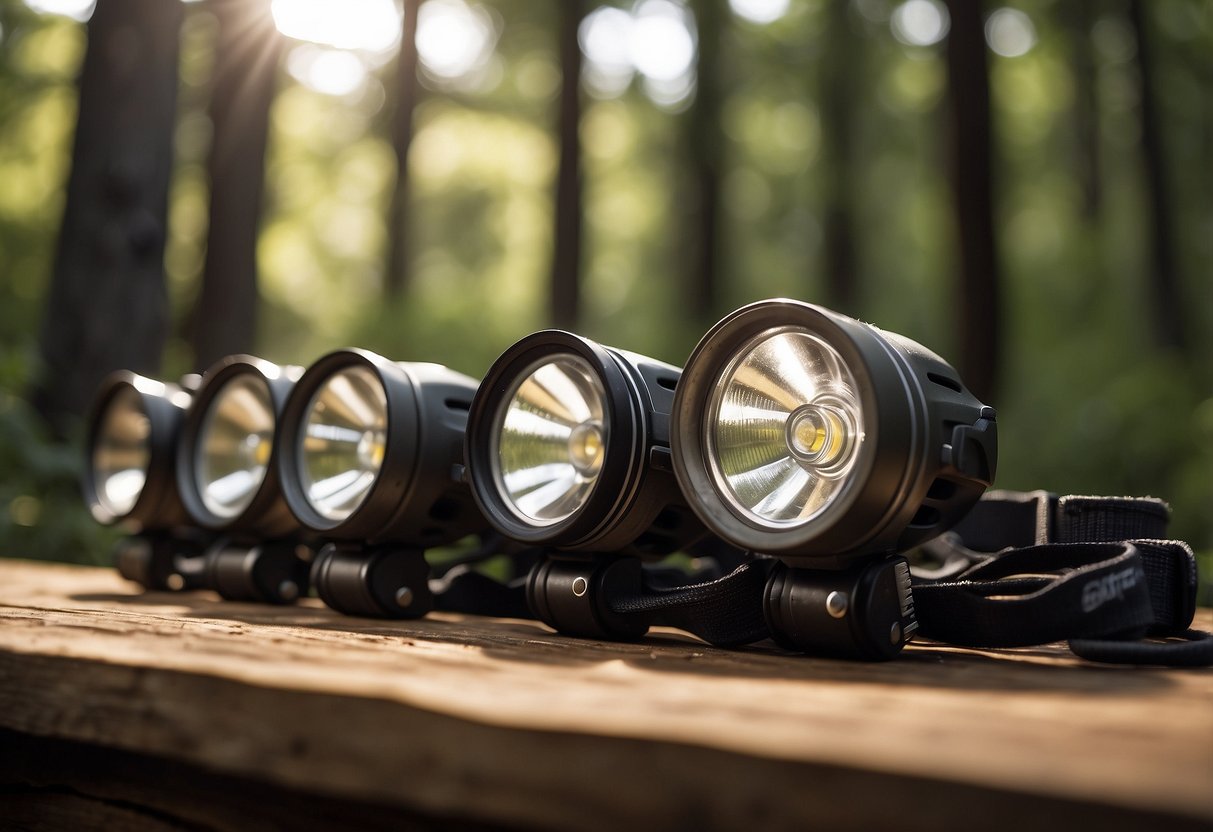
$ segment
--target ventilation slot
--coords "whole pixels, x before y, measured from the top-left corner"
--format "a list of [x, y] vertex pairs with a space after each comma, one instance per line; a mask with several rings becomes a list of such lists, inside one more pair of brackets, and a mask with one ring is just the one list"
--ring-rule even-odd
[[941, 513], [936, 509], [925, 505], [920, 507], [912, 519], [909, 525], [915, 528], [930, 528], [939, 524], [942, 518]]
[[928, 500], [944, 502], [952, 498], [958, 489], [954, 482], [937, 477], [931, 485], [927, 493], [926, 498]]
[[444, 403], [448, 409], [457, 411], [466, 412], [470, 411], [470, 401], [466, 401], [458, 399], [446, 399]]
[[675, 390], [678, 379], [677, 377], [663, 376], [657, 376], [656, 380], [658, 385], [663, 388], [671, 391]]
[[959, 381], [937, 373], [928, 372], [927, 376], [929, 380], [938, 385], [957, 392], [962, 392], [962, 387]]

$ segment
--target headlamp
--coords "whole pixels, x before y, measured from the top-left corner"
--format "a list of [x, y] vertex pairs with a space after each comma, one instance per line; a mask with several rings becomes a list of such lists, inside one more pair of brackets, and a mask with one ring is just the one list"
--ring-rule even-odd
[[496, 464], [493, 479], [506, 506], [521, 522], [544, 528], [558, 523], [581, 511], [595, 486], [602, 469], [608, 433], [605, 417], [605, 389], [586, 360], [571, 354], [542, 359], [524, 370], [495, 415], [491, 438], [494, 445], [492, 457]]
[[123, 370], [108, 375], [97, 392], [88, 421], [83, 487], [87, 505], [98, 523], [120, 526], [131, 534], [116, 545], [115, 564], [124, 577], [153, 589], [184, 589], [190, 570], [183, 569], [185, 560], [201, 552], [206, 540], [188, 527], [190, 522], [173, 474], [173, 460], [186, 409], [190, 406], [191, 392], [179, 385], [167, 384]]
[[318, 592], [329, 606], [350, 614], [402, 617], [423, 616], [433, 605], [427, 588], [428, 568], [422, 555], [426, 548], [450, 543], [484, 528], [484, 523], [461, 479], [464, 427], [477, 382], [440, 364], [392, 362], [368, 351], [347, 348], [322, 357], [302, 375], [288, 399], [281, 420], [278, 467], [287, 504], [299, 522], [318, 536], [334, 541], [319, 553], [311, 575]]
[[791, 568], [775, 568], [767, 586], [766, 613], [777, 639], [800, 649], [884, 657], [897, 653], [915, 628], [906, 561], [891, 557], [945, 531], [966, 513], [993, 479], [997, 456], [995, 413], [966, 391], [953, 367], [915, 342], [814, 305], [791, 300], [769, 300], [740, 308], [713, 327], [692, 353], [679, 384], [671, 415], [673, 468], [694, 510], [708, 527], [732, 544], [778, 558]]
[[89, 424], [86, 458], [85, 497], [94, 518], [106, 525], [120, 524], [134, 533], [146, 528], [163, 529], [179, 525], [188, 519], [175, 486], [172, 463], [178, 437], [185, 413], [190, 404], [190, 394], [177, 385], [163, 383], [126, 371], [118, 371], [106, 378], [96, 396]]
[[296, 532], [298, 524], [286, 505], [273, 462], [275, 436], [281, 410], [303, 368], [282, 367], [251, 356], [238, 355], [226, 357], [206, 372], [186, 418], [176, 456], [177, 485], [191, 517], [204, 528], [262, 538], [278, 537]]
[[686, 505], [668, 468], [668, 412], [680, 369], [649, 358], [600, 345], [588, 339], [562, 331], [543, 331], [527, 336], [508, 349], [489, 369], [469, 413], [466, 454], [472, 491], [485, 516], [501, 534], [527, 544], [569, 551], [624, 553], [650, 557], [667, 554], [705, 534], [703, 528]]
[[706, 531], [687, 506], [669, 467], [669, 410], [680, 369], [646, 357], [604, 346], [570, 333], [552, 330], [531, 334], [511, 346], [490, 368], [474, 399], [469, 413], [466, 452], [468, 475], [476, 501], [491, 524], [501, 535], [552, 554], [531, 571], [527, 599], [536, 616], [563, 632], [603, 637], [635, 637], [648, 627], [624, 622], [607, 610], [596, 588], [603, 585], [640, 587], [642, 558], [661, 557], [704, 537]]
[[280, 366], [251, 356], [237, 355], [224, 358], [206, 372], [184, 421], [176, 455], [177, 484], [187, 511], [197, 525], [222, 534], [222, 539], [207, 552], [206, 583], [230, 600], [256, 600], [277, 603], [290, 602], [306, 592], [310, 551], [300, 538], [300, 528], [284, 501], [274, 462], [275, 438], [280, 414], [289, 393], [302, 372], [300, 367]]
[[386, 390], [375, 375], [365, 368], [356, 366], [337, 371], [320, 386], [309, 405], [301, 456], [300, 476], [308, 504], [327, 521], [340, 522], [345, 520], [364, 503], [377, 480], [385, 458], [388, 420]]

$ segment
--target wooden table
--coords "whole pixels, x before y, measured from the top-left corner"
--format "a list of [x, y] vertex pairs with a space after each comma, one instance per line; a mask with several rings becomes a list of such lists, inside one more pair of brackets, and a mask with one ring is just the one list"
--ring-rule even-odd
[[[915, 643], [898, 662], [869, 665], [787, 655], [769, 645], [734, 651], [714, 649], [670, 631], [632, 645], [561, 638], [538, 623], [436, 614], [418, 623], [344, 618], [310, 600], [289, 609], [229, 603], [207, 593], [143, 594], [109, 570], [0, 560], [0, 826], [6, 827], [140, 829], [358, 828], [743, 829], [955, 828], [1208, 829], [1213, 825], [1213, 671], [1111, 668], [1085, 663], [1057, 646], [995, 653]], [[1213, 627], [1213, 613], [1202, 609], [1198, 625]]]

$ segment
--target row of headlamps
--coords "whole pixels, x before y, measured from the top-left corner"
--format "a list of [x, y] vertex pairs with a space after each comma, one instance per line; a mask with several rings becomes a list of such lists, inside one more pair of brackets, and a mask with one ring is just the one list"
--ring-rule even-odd
[[[773, 636], [791, 648], [890, 656], [911, 636], [914, 624], [904, 561], [894, 556], [946, 530], [964, 515], [992, 480], [996, 461], [995, 414], [967, 391], [950, 365], [916, 343], [814, 305], [773, 299], [738, 309], [708, 331], [683, 369], [556, 330], [534, 333], [508, 348], [480, 382], [438, 364], [393, 362], [361, 349], [338, 350], [304, 370], [240, 356], [226, 358], [193, 385], [179, 387], [120, 372], [108, 379], [98, 397], [89, 433], [86, 495], [97, 520], [132, 527], [117, 557], [123, 573], [149, 586], [208, 586], [231, 598], [289, 602], [312, 585], [328, 605], [351, 614], [416, 617], [433, 608], [423, 552], [473, 534], [496, 533], [505, 552], [540, 552], [528, 578], [527, 599], [534, 614], [566, 633], [621, 637], [639, 634], [611, 624], [604, 602], [614, 563], [639, 564], [678, 551], [737, 549], [763, 558], [769, 573], [761, 603]], [[861, 649], [831, 649], [836, 639], [862, 643]]]

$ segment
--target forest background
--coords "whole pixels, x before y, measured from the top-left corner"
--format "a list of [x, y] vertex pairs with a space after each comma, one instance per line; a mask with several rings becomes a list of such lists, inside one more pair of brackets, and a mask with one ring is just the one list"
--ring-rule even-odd
[[[478, 377], [504, 348], [526, 333], [552, 324], [678, 364], [719, 316], [749, 300], [787, 295], [820, 303], [916, 339], [956, 364], [969, 385], [999, 410], [1001, 488], [1163, 496], [1173, 505], [1172, 530], [1201, 553], [1207, 604], [1213, 560], [1213, 4], [1204, 0], [1015, 0], [1009, 3], [924, 0], [650, 0], [613, 4], [568, 0], [201, 0], [0, 0], [0, 555], [105, 563], [112, 534], [91, 522], [79, 496], [81, 414], [106, 364], [171, 379], [237, 350], [303, 366], [335, 346], [360, 345], [400, 360], [436, 360]], [[68, 196], [71, 169], [109, 184]]]

